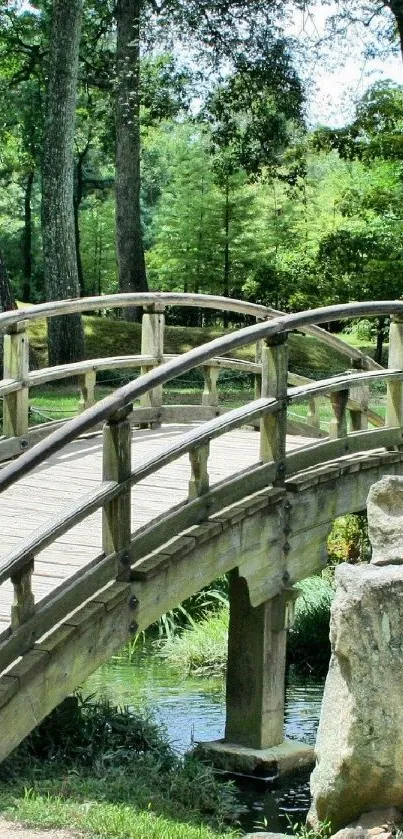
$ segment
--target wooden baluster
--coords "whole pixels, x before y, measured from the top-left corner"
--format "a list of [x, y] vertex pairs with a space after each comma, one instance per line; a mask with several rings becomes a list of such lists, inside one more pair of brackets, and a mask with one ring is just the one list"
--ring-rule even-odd
[[[385, 425], [389, 427], [403, 427], [403, 381], [391, 381], [387, 383], [387, 403]], [[403, 316], [392, 316], [391, 321], [389, 335], [389, 348], [388, 367], [394, 369], [403, 370]]]
[[191, 477], [189, 483], [189, 501], [209, 491], [208, 456], [209, 458], [209, 445], [208, 443], [191, 450], [189, 453], [191, 468]]
[[[254, 375], [254, 398], [259, 399], [262, 394], [262, 377], [261, 372]], [[262, 363], [262, 349], [263, 343], [261, 340], [256, 343], [255, 350], [255, 363], [261, 365]], [[257, 319], [257, 323], [261, 322], [260, 319]]]
[[34, 556], [29, 556], [26, 563], [23, 568], [11, 576], [11, 580], [14, 588], [14, 600], [11, 609], [11, 628], [14, 632], [33, 615], [35, 607], [34, 596], [32, 590], [32, 575], [34, 568]]
[[[155, 304], [145, 308], [142, 320], [141, 354], [147, 356], [151, 356], [156, 360], [153, 366], [157, 366], [163, 362], [164, 352], [165, 306], [162, 304]], [[154, 388], [141, 396], [140, 401], [141, 406], [147, 408], [161, 408], [163, 401], [163, 385]], [[151, 422], [150, 427], [158, 427], [161, 422]], [[146, 372], [151, 368], [147, 367], [141, 369], [141, 373]]]
[[[130, 557], [129, 553], [131, 537], [131, 491], [130, 486], [123, 494], [104, 505], [102, 517], [102, 548], [106, 556], [115, 553], [120, 554], [117, 565], [117, 579], [124, 580], [130, 578]], [[103, 480], [122, 482], [126, 481], [131, 476], [131, 427], [129, 416], [132, 410], [131, 404], [110, 417], [103, 430]]]
[[320, 416], [319, 403], [318, 399], [312, 398], [308, 402], [308, 409], [306, 421], [308, 425], [316, 428], [320, 428]]
[[[357, 408], [349, 408], [348, 412], [349, 414], [352, 431], [359, 431], [368, 429], [368, 417], [367, 412], [369, 401], [369, 388], [365, 385], [353, 385], [350, 389], [349, 394], [349, 398], [360, 406], [361, 410]], [[351, 359], [351, 373], [361, 370], [367, 369], [365, 359]]]
[[347, 436], [347, 418], [346, 411], [349, 394], [348, 388], [342, 390], [333, 392], [330, 394], [330, 398], [334, 416], [330, 422], [329, 429], [329, 435], [330, 439], [339, 439]]
[[94, 370], [90, 370], [83, 375], [79, 376], [79, 384], [81, 396], [79, 402], [79, 411], [80, 413], [95, 404], [95, 399], [96, 373]]
[[[10, 327], [4, 337], [4, 353], [3, 374], [5, 379], [14, 379], [24, 382], [29, 372], [29, 344], [26, 329], [28, 321], [22, 321]], [[5, 395], [3, 402], [3, 434], [7, 437], [20, 437], [26, 435], [28, 430], [29, 389], [24, 385], [19, 391]]]
[[202, 396], [202, 405], [210, 406], [216, 408], [219, 404], [219, 400], [217, 387], [217, 383], [220, 371], [218, 366], [209, 366], [203, 367], [204, 384], [204, 388]]
[[260, 456], [263, 462], [275, 461], [277, 465], [277, 481], [283, 481], [285, 474], [286, 442], [287, 410], [287, 390], [288, 358], [287, 335], [280, 334], [264, 341], [262, 348], [262, 397], [273, 397], [281, 401], [281, 405], [276, 413], [267, 415], [261, 419], [260, 428]]

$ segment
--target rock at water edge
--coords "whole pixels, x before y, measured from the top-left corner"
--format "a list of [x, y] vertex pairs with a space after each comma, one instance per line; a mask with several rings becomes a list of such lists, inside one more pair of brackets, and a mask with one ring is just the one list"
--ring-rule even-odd
[[399, 566], [344, 565], [336, 570], [337, 588], [331, 611], [330, 633], [332, 654], [325, 688], [315, 753], [316, 765], [311, 778], [312, 806], [307, 820], [311, 826], [317, 826], [319, 821], [330, 821], [333, 830], [346, 825], [367, 811], [390, 806], [403, 807], [403, 568]]

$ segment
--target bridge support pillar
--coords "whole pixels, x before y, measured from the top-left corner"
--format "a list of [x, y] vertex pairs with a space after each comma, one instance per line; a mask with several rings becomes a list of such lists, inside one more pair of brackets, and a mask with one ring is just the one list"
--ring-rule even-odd
[[286, 590], [257, 607], [253, 607], [250, 602], [247, 583], [236, 569], [230, 572], [230, 613], [226, 694], [226, 723], [224, 740], [211, 743], [200, 743], [196, 751], [200, 756], [219, 768], [230, 772], [267, 777], [287, 773], [303, 766], [313, 766], [313, 747], [299, 742], [284, 740], [285, 669], [287, 628], [291, 625], [296, 591]]
[[284, 596], [280, 595], [255, 608], [250, 605], [247, 583], [236, 570], [230, 573], [230, 615], [226, 695], [226, 719], [225, 740], [258, 749], [265, 749], [279, 744], [283, 741], [286, 639]]

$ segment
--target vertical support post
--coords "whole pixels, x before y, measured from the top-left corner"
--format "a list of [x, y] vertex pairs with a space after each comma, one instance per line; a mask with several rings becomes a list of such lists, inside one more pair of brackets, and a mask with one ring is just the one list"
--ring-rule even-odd
[[34, 556], [28, 556], [26, 565], [22, 569], [11, 576], [11, 580], [14, 588], [14, 600], [11, 609], [11, 628], [14, 632], [33, 615], [35, 606], [34, 597], [32, 590], [32, 575], [34, 568]]
[[288, 611], [286, 604], [291, 595], [287, 590], [254, 609], [250, 603], [246, 580], [239, 576], [239, 570], [235, 569], [229, 573], [230, 589], [230, 612], [226, 693], [226, 718], [225, 741], [255, 749], [266, 749], [283, 743], [286, 649], [286, 643]]
[[[131, 537], [131, 491], [130, 486], [123, 494], [104, 505], [102, 513], [102, 548], [106, 556], [115, 553], [119, 554], [116, 573], [118, 579], [125, 580], [130, 578], [130, 561], [129, 552]], [[131, 472], [131, 427], [129, 416], [133, 407], [130, 405], [110, 417], [103, 430], [103, 480], [121, 483], [129, 479]]]
[[[154, 367], [163, 362], [164, 350], [165, 308], [164, 304], [154, 304], [145, 308], [142, 320], [141, 354], [147, 356], [152, 356], [155, 361]], [[140, 403], [142, 407], [149, 408], [161, 408], [163, 401], [163, 390], [162, 386], [158, 386], [140, 397]], [[150, 427], [156, 427], [161, 424], [157, 422], [153, 422]], [[150, 368], [141, 368], [141, 373], [147, 372]]]
[[83, 375], [79, 376], [79, 384], [81, 396], [79, 402], [79, 411], [80, 413], [95, 404], [95, 396], [96, 374], [95, 370], [90, 370]]
[[339, 439], [347, 436], [347, 420], [346, 411], [349, 394], [348, 388], [342, 390], [333, 392], [330, 396], [331, 403], [333, 410], [334, 416], [330, 422], [329, 429], [329, 435], [330, 439]]
[[[385, 425], [391, 427], [403, 427], [403, 381], [391, 381], [387, 383], [387, 404]], [[389, 348], [388, 367], [394, 369], [403, 370], [403, 316], [392, 316], [390, 325], [389, 338]]]
[[320, 418], [319, 403], [318, 399], [312, 398], [308, 401], [308, 409], [307, 416], [306, 420], [307, 424], [315, 428], [320, 428]]
[[208, 443], [190, 451], [189, 455], [191, 467], [191, 477], [189, 483], [189, 501], [209, 491], [208, 456], [209, 458], [209, 445]]
[[279, 410], [262, 418], [260, 424], [260, 456], [263, 462], [275, 461], [277, 465], [277, 481], [283, 481], [285, 473], [286, 443], [287, 409], [287, 390], [288, 358], [287, 335], [280, 334], [268, 339], [263, 342], [262, 351], [262, 397], [273, 397], [280, 400]]
[[[369, 401], [369, 390], [367, 386], [363, 385], [358, 385], [350, 388], [349, 395], [350, 399], [359, 405], [361, 409], [351, 408], [348, 410], [352, 431], [360, 431], [368, 429], [368, 417], [367, 412]], [[352, 372], [359, 370], [367, 369], [362, 359], [351, 359]]]
[[[3, 374], [5, 379], [16, 379], [23, 383], [29, 373], [29, 344], [26, 329], [28, 321], [22, 321], [10, 327], [8, 331], [4, 336], [4, 351]], [[29, 389], [23, 385], [20, 391], [11, 393], [4, 397], [3, 406], [3, 434], [7, 437], [20, 437], [26, 434], [28, 430]]]
[[204, 388], [202, 396], [202, 405], [210, 406], [216, 408], [219, 404], [217, 385], [220, 370], [218, 366], [207, 366], [203, 368], [204, 384]]
[[[260, 399], [262, 392], [262, 377], [261, 372], [255, 374], [254, 387], [254, 399]], [[255, 363], [261, 365], [262, 363], [262, 347], [263, 343], [261, 340], [256, 343], [255, 350]], [[257, 319], [257, 323], [261, 323], [259, 319]]]

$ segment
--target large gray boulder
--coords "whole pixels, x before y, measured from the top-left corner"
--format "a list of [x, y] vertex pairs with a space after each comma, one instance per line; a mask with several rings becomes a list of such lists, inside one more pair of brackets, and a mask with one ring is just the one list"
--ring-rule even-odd
[[367, 811], [393, 806], [403, 809], [403, 568], [399, 566], [344, 565], [336, 570], [336, 594], [332, 605], [330, 631], [332, 654], [324, 695], [315, 753], [316, 766], [311, 777], [312, 804], [308, 819], [309, 825], [317, 827], [319, 821], [330, 820], [333, 830], [346, 825]]
[[367, 501], [368, 523], [368, 532], [372, 547], [372, 564], [403, 564], [403, 477], [397, 476], [386, 476], [373, 485], [370, 489]]

